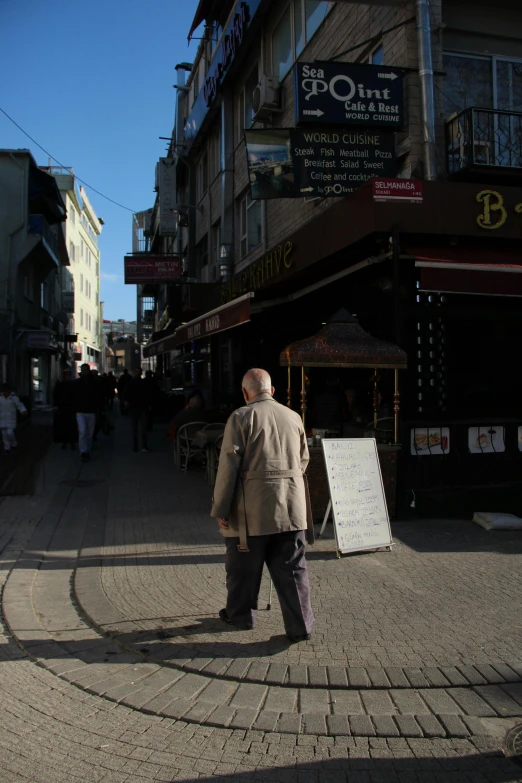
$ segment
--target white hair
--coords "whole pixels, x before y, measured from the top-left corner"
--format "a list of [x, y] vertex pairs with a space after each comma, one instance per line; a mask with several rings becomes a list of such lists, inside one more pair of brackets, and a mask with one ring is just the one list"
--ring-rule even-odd
[[271, 378], [267, 371], [257, 368], [253, 368], [248, 371], [243, 378], [242, 385], [250, 395], [257, 395], [265, 392], [267, 393], [271, 393]]

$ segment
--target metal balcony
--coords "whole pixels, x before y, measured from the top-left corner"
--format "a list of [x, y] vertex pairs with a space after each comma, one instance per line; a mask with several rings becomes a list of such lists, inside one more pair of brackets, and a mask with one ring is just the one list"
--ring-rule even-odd
[[522, 113], [518, 112], [499, 111], [479, 108], [470, 108], [457, 115], [450, 117], [446, 123], [446, 141], [447, 173], [451, 176], [464, 175], [468, 173], [483, 174], [489, 170], [495, 170], [497, 174], [501, 172], [505, 175], [513, 175], [520, 176], [522, 169]]
[[34, 214], [29, 216], [29, 233], [33, 234], [40, 235], [42, 239], [42, 243], [50, 256], [58, 267], [60, 264], [58, 246], [58, 238], [49, 225], [43, 215], [39, 214]]

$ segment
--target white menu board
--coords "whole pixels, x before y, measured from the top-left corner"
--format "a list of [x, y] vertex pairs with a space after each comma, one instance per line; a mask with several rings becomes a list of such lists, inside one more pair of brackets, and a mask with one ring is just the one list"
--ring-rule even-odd
[[348, 438], [344, 439], [323, 439], [322, 443], [329, 486], [338, 550], [343, 553], [389, 547], [392, 543], [392, 537], [384, 491], [376, 443], [374, 438]]

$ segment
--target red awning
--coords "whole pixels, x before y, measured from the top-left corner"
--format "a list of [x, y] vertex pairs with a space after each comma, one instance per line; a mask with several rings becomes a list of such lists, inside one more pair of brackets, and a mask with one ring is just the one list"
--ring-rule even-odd
[[522, 297], [522, 251], [510, 249], [493, 250], [485, 248], [419, 247], [408, 247], [405, 252], [415, 259], [415, 265], [421, 269], [421, 281], [420, 290], [428, 291], [476, 295], [505, 296]]
[[181, 345], [192, 340], [201, 339], [226, 330], [250, 321], [250, 303], [253, 293], [248, 293], [189, 322], [178, 327], [174, 333], [150, 343], [143, 348], [143, 355], [147, 357], [154, 356], [172, 350]]

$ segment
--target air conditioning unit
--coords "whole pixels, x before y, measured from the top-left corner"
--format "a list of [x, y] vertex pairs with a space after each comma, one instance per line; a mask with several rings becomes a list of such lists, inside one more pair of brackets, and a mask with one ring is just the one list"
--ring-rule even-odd
[[263, 75], [260, 82], [254, 90], [252, 96], [252, 105], [254, 121], [263, 121], [268, 120], [273, 112], [278, 112], [282, 111], [281, 104], [281, 90], [279, 82], [276, 77]]

